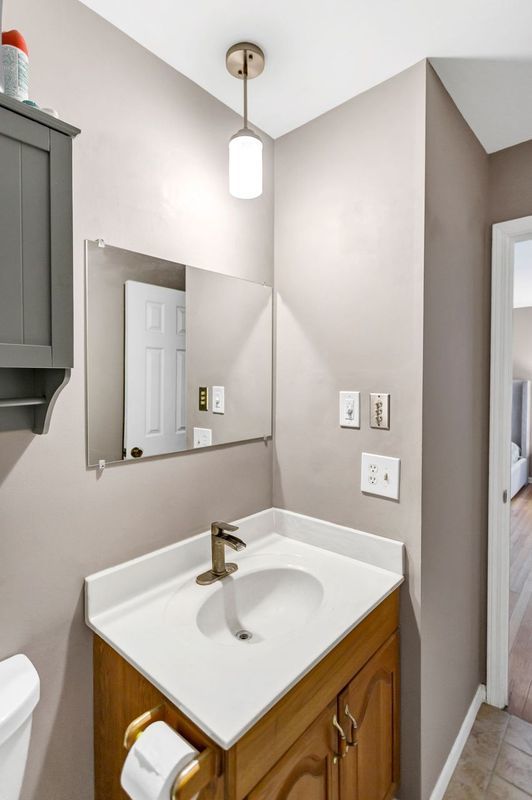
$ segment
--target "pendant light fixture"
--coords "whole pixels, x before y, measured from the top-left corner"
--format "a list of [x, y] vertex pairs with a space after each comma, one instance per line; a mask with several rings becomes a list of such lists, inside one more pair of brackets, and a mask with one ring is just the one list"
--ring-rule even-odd
[[246, 199], [256, 198], [262, 194], [262, 141], [258, 135], [248, 127], [248, 113], [247, 90], [248, 80], [256, 77], [261, 74], [264, 68], [265, 59], [263, 51], [256, 45], [245, 41], [232, 46], [226, 53], [226, 66], [231, 75], [243, 81], [243, 127], [229, 141], [229, 190], [231, 195], [237, 198]]

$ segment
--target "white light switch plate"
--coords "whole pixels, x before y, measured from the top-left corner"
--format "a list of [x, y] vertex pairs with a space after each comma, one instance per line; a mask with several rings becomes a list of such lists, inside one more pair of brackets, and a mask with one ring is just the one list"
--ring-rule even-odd
[[361, 491], [367, 493], [399, 500], [400, 475], [400, 458], [389, 457], [373, 454], [363, 452], [361, 458]]
[[212, 409], [213, 413], [221, 414], [225, 414], [225, 390], [223, 386], [213, 386], [211, 394], [212, 402]]
[[194, 448], [199, 448], [208, 446], [212, 445], [212, 429], [195, 427], [194, 426], [193, 431]]
[[356, 391], [339, 391], [339, 423], [341, 427], [360, 428], [360, 392]]

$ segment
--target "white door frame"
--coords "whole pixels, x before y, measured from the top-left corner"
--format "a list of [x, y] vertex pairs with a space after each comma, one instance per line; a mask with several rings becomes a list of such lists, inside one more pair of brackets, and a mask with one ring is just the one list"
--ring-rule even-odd
[[499, 708], [505, 707], [508, 701], [509, 592], [510, 502], [511, 463], [510, 459], [512, 380], [512, 331], [514, 246], [516, 242], [532, 238], [532, 216], [493, 225], [492, 259], [491, 345], [489, 475], [488, 540], [487, 678], [487, 702]]

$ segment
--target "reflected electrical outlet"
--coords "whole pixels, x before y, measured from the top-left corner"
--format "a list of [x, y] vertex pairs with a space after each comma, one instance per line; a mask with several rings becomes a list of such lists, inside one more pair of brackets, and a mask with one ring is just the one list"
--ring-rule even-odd
[[194, 448], [199, 448], [208, 446], [212, 445], [212, 430], [208, 428], [204, 428], [194, 427], [193, 434]]

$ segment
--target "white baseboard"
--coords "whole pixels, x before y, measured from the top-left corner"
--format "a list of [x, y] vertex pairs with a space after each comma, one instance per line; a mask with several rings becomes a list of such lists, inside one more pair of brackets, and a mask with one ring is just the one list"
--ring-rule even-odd
[[479, 685], [471, 704], [467, 712], [458, 734], [430, 797], [430, 800], [442, 800], [461, 755], [463, 749], [471, 731], [479, 709], [481, 705], [486, 700], [486, 687], [483, 685]]

